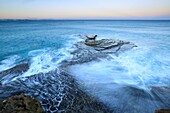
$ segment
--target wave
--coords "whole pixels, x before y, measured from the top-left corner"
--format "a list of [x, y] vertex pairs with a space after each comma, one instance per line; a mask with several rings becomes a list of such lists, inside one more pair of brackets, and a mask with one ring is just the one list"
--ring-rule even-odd
[[169, 108], [168, 100], [169, 102], [169, 82], [170, 84], [169, 69], [166, 63], [163, 61], [168, 59], [166, 57], [165, 60], [162, 56], [161, 60], [159, 55], [154, 53], [151, 48], [142, 48], [138, 47], [138, 48], [122, 53], [118, 56], [112, 54], [107, 58], [87, 63], [74, 65], [68, 68], [70, 74], [74, 76], [77, 80], [81, 86], [83, 86], [86, 91], [90, 94], [95, 97], [100, 101], [101, 101], [115, 112], [137, 112], [150, 113], [157, 109], [165, 108]]
[[[28, 53], [28, 55], [30, 58], [29, 65], [29, 69], [22, 73], [16, 74], [14, 75], [11, 73], [5, 77], [1, 78], [0, 81], [3, 87], [4, 87], [2, 91], [6, 90], [5, 87], [7, 86], [11, 87], [10, 91], [5, 92], [2, 96], [6, 97], [6, 93], [7, 94], [11, 95], [11, 88], [14, 94], [19, 91], [23, 92], [24, 91], [28, 94], [32, 96], [36, 97], [40, 100], [42, 105], [44, 104], [44, 110], [50, 109], [45, 105], [48, 103], [49, 106], [57, 106], [51, 103], [56, 102], [56, 92], [61, 90], [59, 89], [54, 89], [62, 84], [66, 89], [65, 82], [66, 84], [69, 76], [75, 78], [81, 87], [82, 87], [91, 95], [101, 101], [106, 105], [114, 112], [136, 112], [152, 112], [157, 109], [170, 107], [166, 104], [168, 104], [169, 100], [169, 82], [170, 78], [168, 78], [169, 66], [166, 67], [168, 59], [160, 56], [159, 54], [155, 55], [152, 47], [139, 47], [123, 53], [119, 55], [110, 54], [107, 58], [101, 58], [97, 60], [91, 62], [78, 64], [66, 67], [66, 69], [61, 73], [58, 67], [66, 60], [72, 59], [71, 51], [74, 51], [73, 43], [77, 41], [81, 41], [76, 34], [70, 35], [70, 41], [63, 48], [59, 49], [55, 49], [49, 48], [37, 50], [33, 50]], [[68, 72], [68, 77], [62, 75], [62, 73], [66, 73]], [[62, 92], [60, 97], [63, 98], [65, 93]], [[51, 100], [51, 98], [54, 97], [54, 100]], [[75, 83], [70, 81], [69, 83]], [[128, 100], [128, 103], [124, 102]], [[145, 107], [147, 109], [142, 109]], [[164, 98], [167, 96], [167, 99]], [[46, 102], [47, 99], [49, 102]], [[60, 78], [62, 81], [61, 83]]]
[[23, 81], [26, 77], [31, 76], [40, 73], [48, 73], [49, 71], [53, 71], [57, 69], [62, 61], [67, 60], [72, 58], [71, 52], [74, 51], [73, 43], [74, 43], [83, 39], [79, 38], [79, 35], [75, 34], [72, 35], [68, 36], [69, 38], [69, 40], [63, 47], [59, 49], [55, 48], [55, 49], [50, 48], [35, 50], [33, 50], [28, 53], [28, 57], [30, 57], [31, 58], [29, 62], [29, 68], [26, 72], [19, 76], [13, 79], [14, 80], [16, 80], [18, 78], [23, 78]]
[[145, 48], [137, 48], [132, 50], [131, 50], [124, 53], [121, 53], [121, 55], [117, 56], [111, 54], [109, 55], [110, 59], [100, 59], [100, 61], [97, 61], [71, 66], [69, 71], [79, 79], [83, 81], [85, 84], [102, 83], [108, 83], [113, 82], [111, 83], [126, 84], [135, 85], [135, 86], [146, 89], [152, 86], [169, 86], [170, 78], [168, 77], [169, 69], [167, 65], [167, 62], [164, 61], [164, 59], [159, 59], [159, 57], [154, 54], [150, 49]]
[[6, 70], [15, 66], [16, 66], [16, 65], [21, 59], [22, 58], [18, 55], [11, 55], [13, 56], [9, 56], [4, 59], [5, 60], [0, 61], [0, 72]]

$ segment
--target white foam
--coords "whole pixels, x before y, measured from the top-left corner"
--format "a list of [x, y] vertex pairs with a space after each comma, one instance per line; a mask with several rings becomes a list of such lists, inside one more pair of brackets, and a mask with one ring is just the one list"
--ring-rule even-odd
[[[122, 109], [128, 106], [131, 107], [138, 105], [138, 108], [133, 108], [133, 110], [137, 110], [142, 111], [138, 109], [140, 109], [142, 105], [153, 106], [153, 109], [155, 109], [154, 101], [148, 104], [145, 98], [144, 100], [140, 94], [144, 94], [144, 98], [146, 94], [152, 96], [152, 94], [150, 90], [153, 85], [154, 87], [169, 86], [170, 80], [169, 74], [170, 72], [169, 67], [170, 67], [167, 63], [168, 59], [166, 58], [164, 59], [161, 54], [155, 54], [155, 50], [154, 52], [153, 49], [148, 46], [140, 48], [141, 47], [139, 47], [126, 52], [118, 56], [118, 57], [114, 55], [110, 55], [111, 58], [107, 59], [101, 59], [101, 61], [95, 62], [91, 62], [72, 66], [68, 69], [70, 74], [74, 75], [78, 82], [83, 86], [85, 90], [98, 99], [107, 105], [114, 109], [114, 108], [118, 107], [118, 108]], [[129, 102], [131, 104], [125, 104], [124, 106], [125, 101]], [[147, 112], [152, 107], [148, 107]], [[138, 96], [138, 92], [139, 90], [139, 94]]]
[[170, 81], [168, 81], [168, 72], [169, 74], [168, 66], [166, 69], [164, 65], [162, 66], [158, 63], [163, 62], [153, 56], [149, 49], [145, 48], [137, 48], [139, 49], [134, 49], [125, 53], [122, 54], [118, 57], [114, 55], [110, 55], [111, 58], [112, 56], [112, 60], [108, 60], [104, 59], [99, 62], [93, 62], [71, 66], [69, 70], [72, 75], [75, 75], [77, 79], [78, 79], [83, 83], [86, 85], [89, 84], [99, 84], [108, 83], [106, 84], [113, 83], [122, 84], [135, 85], [142, 88], [147, 88], [151, 86], [167, 86]]
[[0, 71], [3, 71], [11, 68], [15, 66], [17, 62], [21, 57], [17, 55], [12, 55], [14, 56], [10, 56], [6, 57], [6, 59], [1, 61], [0, 64]]
[[[70, 41], [62, 48], [57, 50], [48, 48], [39, 50], [34, 50], [29, 52], [28, 54], [31, 58], [31, 64], [28, 71], [21, 75], [19, 78], [22, 77], [24, 79], [26, 77], [34, 75], [40, 73], [46, 73], [53, 70], [57, 69], [61, 62], [67, 59], [71, 59], [72, 57], [72, 55], [70, 54], [74, 49], [74, 47], [72, 47], [73, 43], [74, 43], [78, 40], [82, 40], [80, 38], [76, 37], [73, 35], [72, 34], [69, 38]], [[14, 81], [16, 79], [15, 77]]]
[[70, 58], [70, 56], [68, 52], [69, 50], [63, 48], [59, 50], [52, 50], [48, 49], [42, 50], [38, 50], [38, 53], [36, 52], [37, 50], [35, 51], [31, 51], [29, 54], [33, 56], [31, 60], [31, 64], [28, 71], [24, 73], [21, 77], [25, 77], [33, 75], [40, 73], [46, 73], [53, 70], [57, 69], [57, 68], [63, 60]]

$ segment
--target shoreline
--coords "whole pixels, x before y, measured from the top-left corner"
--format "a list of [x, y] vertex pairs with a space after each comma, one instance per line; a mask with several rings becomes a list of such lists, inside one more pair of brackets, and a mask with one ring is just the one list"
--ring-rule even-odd
[[[107, 55], [111, 53], [118, 54], [118, 52], [124, 51], [132, 48], [137, 46], [135, 44], [128, 42], [119, 40], [103, 39], [104, 40], [100, 40], [100, 44], [94, 45], [96, 44], [92, 44], [92, 46], [88, 46], [87, 43], [89, 44], [94, 42], [83, 42], [85, 41], [78, 42], [73, 45], [77, 48], [72, 52], [73, 57], [72, 59], [67, 61], [63, 61], [61, 66], [56, 69], [57, 70], [46, 72], [48, 73], [40, 73], [33, 75], [25, 77], [27, 78], [18, 77], [21, 75], [28, 70], [29, 70], [29, 63], [24, 63], [16, 66], [10, 69], [0, 72], [1, 89], [0, 90], [4, 90], [4, 92], [0, 92], [0, 95], [1, 99], [6, 98], [13, 95], [21, 93], [23, 93], [26, 95], [31, 96], [39, 100], [45, 112], [55, 111], [60, 112], [64, 111], [73, 113], [74, 112], [99, 112], [106, 113], [113, 112], [110, 109], [101, 102], [87, 92], [85, 92], [85, 89], [79, 84], [74, 76], [69, 74], [68, 73], [68, 72], [64, 70], [71, 65], [79, 64], [92, 61], [98, 58], [106, 57]], [[12, 81], [8, 82], [4, 81], [6, 77]], [[13, 81], [14, 77], [18, 78]], [[86, 56], [83, 55], [86, 53]]]
[[[24, 81], [20, 83], [18, 82], [14, 82], [13, 85], [9, 86], [7, 85], [6, 87], [10, 88], [14, 87], [14, 88], [12, 92], [9, 90], [10, 92], [7, 91], [2, 93], [3, 92], [0, 93], [1, 101], [10, 97], [17, 94], [24, 93], [24, 94], [35, 98], [39, 100], [44, 110], [47, 112], [51, 110], [57, 110], [58, 112], [60, 111], [62, 112], [63, 111], [68, 113], [81, 112], [81, 110], [86, 112], [88, 113], [92, 112], [111, 113], [111, 112], [108, 107], [107, 107], [102, 103], [98, 101], [93, 97], [88, 94], [81, 89], [74, 78], [75, 77], [73, 77], [65, 72], [58, 72], [58, 70], [54, 70], [56, 71], [52, 71], [45, 74], [41, 73], [33, 76], [30, 76], [29, 79], [31, 79], [33, 83], [34, 82], [34, 78], [37, 76], [40, 78], [47, 76], [50, 78], [48, 79], [44, 79], [46, 82], [39, 83], [41, 84], [45, 84], [42, 86], [33, 86], [37, 89], [29, 89], [31, 88], [29, 84], [25, 80], [25, 84]], [[46, 94], [43, 90], [42, 92], [42, 87], [47, 87], [45, 86], [51, 85], [51, 86], [48, 87], [54, 88], [52, 85], [53, 84], [57, 84], [54, 86], [58, 86], [59, 90], [58, 95], [60, 95], [60, 96], [50, 95]], [[22, 66], [27, 64], [16, 65], [15, 67], [5, 71], [4, 70], [4, 74], [8, 72], [16, 72], [13, 70], [19, 70], [23, 68], [24, 67]], [[6, 88], [2, 85], [1, 86], [1, 90]], [[53, 97], [57, 99], [54, 101], [52, 102], [53, 98], [52, 100]], [[46, 83], [48, 81], [54, 82], [52, 83]], [[59, 102], [60, 101], [61, 101], [59, 105], [60, 106], [57, 106]], [[3, 73], [2, 71], [0, 74], [2, 75]], [[59, 73], [61, 73], [59, 75], [55, 75]], [[21, 88], [21, 87], [25, 86], [25, 88]], [[20, 90], [18, 90], [18, 89], [20, 86]], [[55, 92], [50, 92], [53, 93], [57, 93]], [[56, 109], [54, 109], [55, 107], [56, 105]], [[55, 79], [53, 78], [54, 76], [55, 78]], [[60, 98], [61, 95], [62, 98]], [[58, 98], [59, 101], [57, 101]], [[15, 87], [14, 85], [15, 83]]]
[[[28, 62], [16, 66], [10, 69], [0, 72], [0, 99], [2, 100], [7, 98], [13, 95], [24, 93], [25, 95], [33, 97], [39, 100], [45, 112], [72, 112], [70, 113], [79, 112], [99, 112], [103, 113], [120, 112], [132, 112], [136, 111], [151, 112], [162, 106], [168, 107], [169, 98], [163, 99], [167, 96], [168, 98], [168, 93], [170, 89], [169, 87], [150, 87], [149, 91], [142, 88], [131, 85], [122, 84], [118, 85], [116, 83], [112, 82], [108, 85], [100, 87], [94, 86], [94, 93], [98, 93], [98, 97], [91, 92], [88, 92], [87, 88], [82, 84], [78, 80], [74, 75], [78, 74], [70, 74], [68, 70], [70, 66], [75, 66], [73, 65], [80, 64], [89, 63], [93, 61], [98, 61], [102, 58], [111, 59], [110, 54], [115, 55], [116, 58], [120, 53], [131, 49], [138, 46], [133, 43], [125, 41], [120, 40], [108, 39], [103, 39], [94, 44], [94, 41], [90, 39], [91, 40], [81, 41], [74, 44], [75, 50], [69, 53], [74, 56], [70, 59], [67, 59], [62, 61], [60, 66], [56, 67], [56, 69], [45, 73], [42, 72], [40, 73], [24, 77], [26, 78], [18, 77], [31, 68], [30, 67]], [[103, 93], [105, 99], [107, 98], [107, 100], [103, 100], [101, 98]], [[151, 106], [147, 106], [145, 110], [143, 108], [145, 104]], [[107, 93], [103, 92], [100, 88], [107, 91]], [[154, 102], [161, 106], [155, 106]], [[18, 79], [13, 80], [14, 76]], [[144, 98], [148, 100], [149, 101], [144, 101]], [[129, 100], [129, 103], [124, 102]], [[108, 91], [112, 88], [111, 92]]]

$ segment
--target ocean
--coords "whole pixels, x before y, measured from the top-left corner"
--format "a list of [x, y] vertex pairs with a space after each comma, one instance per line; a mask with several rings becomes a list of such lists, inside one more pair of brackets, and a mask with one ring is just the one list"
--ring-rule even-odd
[[[152, 113], [154, 110], [164, 108], [170, 108], [170, 42], [170, 21], [166, 20], [94, 20], [0, 20], [0, 73], [24, 62], [29, 62], [29, 69], [25, 72], [17, 76], [10, 75], [9, 77], [0, 77], [1, 89], [3, 85], [8, 84], [19, 79], [25, 81], [27, 77], [34, 76], [39, 73], [47, 73], [51, 71], [56, 70], [63, 61], [72, 57], [70, 53], [75, 49], [71, 46], [75, 43], [82, 40], [78, 35], [91, 34], [96, 34], [98, 35], [97, 39], [117, 39], [129, 41], [135, 43], [138, 47], [120, 54], [117, 56], [110, 54], [111, 59], [107, 59], [101, 58], [100, 61], [94, 61], [81, 64], [72, 65], [68, 70], [68, 72], [75, 77], [78, 83], [88, 92], [106, 105], [114, 111], [115, 107], [120, 109], [115, 112], [126, 111], [126, 107], [131, 107], [131, 111], [127, 111], [129, 113], [141, 111], [141, 113]], [[144, 98], [136, 95], [140, 95], [143, 91], [153, 99]], [[152, 88], [158, 88], [157, 92], [152, 92]], [[154, 94], [161, 97], [157, 100]], [[135, 91], [128, 87], [133, 87], [136, 91]], [[164, 88], [167, 91], [162, 91]], [[159, 89], [161, 86], [163, 89]]]

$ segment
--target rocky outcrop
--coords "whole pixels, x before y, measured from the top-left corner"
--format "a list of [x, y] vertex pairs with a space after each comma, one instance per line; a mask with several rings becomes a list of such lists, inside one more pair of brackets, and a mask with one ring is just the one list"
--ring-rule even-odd
[[0, 101], [0, 113], [44, 113], [44, 112], [38, 100], [30, 97], [28, 96], [23, 95], [25, 94], [22, 94], [18, 95], [10, 97], [7, 99], [3, 101]]
[[96, 60], [98, 58], [106, 57], [110, 54], [112, 54], [116, 55], [120, 54], [120, 53], [133, 48], [133, 47], [137, 47], [136, 45], [130, 42], [126, 41], [111, 39], [103, 39], [101, 40], [93, 40], [77, 42], [75, 45], [75, 51], [72, 52], [73, 57], [70, 61], [71, 64], [81, 63], [88, 62], [94, 60]]
[[[134, 47], [138, 47], [136, 45], [130, 42], [120, 40], [108, 39], [103, 39], [101, 40], [95, 40], [92, 42], [85, 42], [86, 45], [89, 46], [93, 47], [96, 51], [108, 52], [112, 53], [116, 53], [118, 51], [122, 51], [120, 50], [124, 48], [125, 49], [129, 49]], [[103, 50], [108, 50], [106, 49], [110, 49], [109, 51], [105, 51]], [[125, 45], [129, 47], [127, 48], [123, 47], [126, 46]]]

